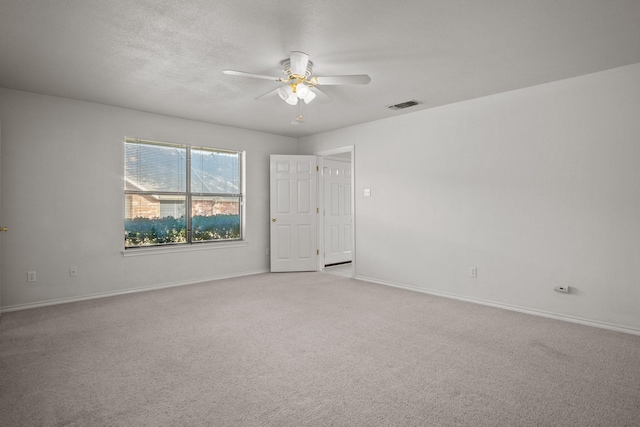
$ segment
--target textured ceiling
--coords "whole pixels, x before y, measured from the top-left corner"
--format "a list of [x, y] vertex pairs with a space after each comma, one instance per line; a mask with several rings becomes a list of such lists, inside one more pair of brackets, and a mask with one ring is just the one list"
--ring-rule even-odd
[[[403, 0], [395, 2], [372, 0], [313, 1], [193, 0], [185, 3], [171, 0], [3, 0], [0, 4], [0, 87], [60, 96], [162, 114], [297, 137], [423, 109], [640, 62], [640, 0]], [[224, 75], [223, 68], [280, 76], [279, 64], [294, 49], [310, 54], [315, 75], [369, 74], [373, 80], [366, 86], [332, 86], [322, 88], [334, 100], [326, 105], [316, 102], [301, 107], [305, 122], [299, 126], [291, 126], [298, 108], [287, 105], [275, 95], [256, 102], [255, 98], [278, 87], [276, 82]], [[413, 99], [422, 105], [401, 111], [388, 110], [386, 106]]]

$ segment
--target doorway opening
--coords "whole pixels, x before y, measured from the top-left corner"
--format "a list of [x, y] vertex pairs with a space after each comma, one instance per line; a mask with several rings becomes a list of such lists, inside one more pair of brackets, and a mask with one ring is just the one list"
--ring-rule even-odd
[[353, 145], [315, 153], [318, 157], [321, 174], [319, 182], [320, 218], [318, 222], [318, 240], [320, 248], [320, 256], [318, 260], [318, 270], [347, 277], [355, 277], [355, 207], [354, 190], [355, 186], [354, 177], [355, 151]]

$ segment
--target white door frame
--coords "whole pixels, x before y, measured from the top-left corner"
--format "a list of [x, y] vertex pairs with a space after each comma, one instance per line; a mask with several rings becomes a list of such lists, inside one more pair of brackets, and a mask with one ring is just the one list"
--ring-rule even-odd
[[[356, 246], [355, 232], [356, 228], [355, 191], [355, 146], [351, 145], [328, 150], [319, 151], [314, 154], [318, 157], [318, 162], [320, 174], [318, 194], [320, 212], [324, 212], [324, 157], [350, 152], [351, 172], [351, 203], [352, 221], [351, 234], [352, 250], [351, 277], [355, 277], [356, 250]], [[325, 260], [324, 253], [324, 219], [318, 222], [318, 240], [319, 252], [317, 270], [324, 271]]]

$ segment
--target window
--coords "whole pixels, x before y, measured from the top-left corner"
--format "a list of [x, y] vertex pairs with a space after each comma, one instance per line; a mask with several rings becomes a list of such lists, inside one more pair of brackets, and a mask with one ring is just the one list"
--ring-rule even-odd
[[242, 177], [243, 152], [147, 141], [126, 138], [125, 143], [125, 227], [124, 231], [125, 249], [163, 245], [194, 244], [242, 239], [242, 214], [243, 210]]

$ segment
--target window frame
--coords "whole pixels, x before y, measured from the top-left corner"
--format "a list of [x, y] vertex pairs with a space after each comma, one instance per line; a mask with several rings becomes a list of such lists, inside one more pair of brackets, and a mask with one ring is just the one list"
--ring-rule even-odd
[[[144, 196], [179, 196], [184, 197], [185, 209], [185, 226], [186, 242], [159, 243], [146, 245], [126, 246], [126, 238], [123, 243], [125, 251], [161, 250], [165, 248], [182, 249], [198, 247], [209, 243], [215, 246], [226, 245], [235, 246], [246, 241], [245, 227], [246, 221], [246, 192], [245, 187], [246, 151], [160, 141], [155, 141], [137, 138], [125, 137], [123, 142], [124, 160], [123, 178], [124, 182], [124, 221], [123, 228], [126, 237], [126, 216], [127, 197], [131, 195]], [[185, 192], [179, 191], [133, 190], [127, 189], [127, 173], [126, 169], [127, 155], [127, 144], [135, 144], [181, 148], [185, 149], [185, 161], [184, 166]], [[193, 199], [200, 197], [226, 197], [238, 199], [239, 233], [239, 238], [201, 240], [193, 240]], [[236, 154], [238, 158], [238, 173], [237, 177], [239, 181], [237, 193], [210, 193], [198, 191], [192, 191], [191, 185], [192, 165], [192, 150], [199, 150], [208, 152]]]

